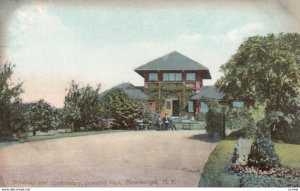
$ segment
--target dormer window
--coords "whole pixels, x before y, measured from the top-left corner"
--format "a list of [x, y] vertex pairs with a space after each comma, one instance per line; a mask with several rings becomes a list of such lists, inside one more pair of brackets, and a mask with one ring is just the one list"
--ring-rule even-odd
[[186, 80], [189, 81], [195, 81], [196, 79], [195, 73], [187, 73], [186, 76]]
[[149, 81], [158, 81], [158, 74], [156, 73], [149, 73]]

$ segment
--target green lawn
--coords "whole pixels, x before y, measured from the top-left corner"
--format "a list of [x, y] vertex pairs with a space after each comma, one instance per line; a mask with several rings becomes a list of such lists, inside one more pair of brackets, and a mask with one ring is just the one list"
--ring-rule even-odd
[[231, 187], [238, 186], [235, 184], [238, 184], [238, 179], [234, 176], [229, 175], [225, 172], [227, 172], [228, 164], [232, 156], [233, 150], [235, 145], [235, 141], [229, 140], [222, 140], [224, 141], [220, 141], [213, 151], [210, 155], [210, 156], [204, 167], [199, 184], [200, 187]]
[[275, 143], [275, 150], [279, 157], [281, 161], [283, 166], [287, 167], [296, 168], [300, 168], [300, 145], [292, 144], [279, 143]]
[[73, 132], [67, 132], [51, 134], [46, 135], [42, 135], [30, 136], [21, 141], [22, 142], [29, 142], [45, 140], [50, 139], [64, 138], [69, 137], [73, 137], [84, 136], [100, 134], [109, 133], [119, 132], [123, 132], [126, 130], [105, 130], [101, 131], [91, 131]]
[[[232, 155], [236, 141], [234, 140], [224, 140], [220, 141], [214, 150], [211, 154], [204, 168], [199, 184], [200, 187], [231, 187], [238, 186], [238, 176], [234, 175], [229, 175], [227, 172], [228, 165]], [[276, 152], [281, 160], [283, 166], [287, 167], [296, 168], [300, 168], [300, 145], [287, 144], [283, 143], [275, 143], [275, 148]]]

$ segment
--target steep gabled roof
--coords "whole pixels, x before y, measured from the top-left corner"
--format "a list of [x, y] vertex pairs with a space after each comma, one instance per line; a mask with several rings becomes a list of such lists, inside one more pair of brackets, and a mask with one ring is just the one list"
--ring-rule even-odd
[[145, 64], [136, 68], [135, 71], [142, 76], [144, 75], [143, 71], [159, 71], [174, 70], [178, 70], [183, 71], [181, 70], [192, 71], [201, 70], [202, 72], [203, 79], [211, 79], [211, 76], [208, 68], [197, 62], [187, 57], [176, 51], [174, 51], [164, 56], [160, 57]]
[[213, 99], [221, 100], [223, 99], [225, 95], [224, 93], [219, 91], [215, 86], [203, 86], [199, 93], [193, 95], [190, 99], [191, 100], [199, 100], [210, 99], [208, 98]]
[[112, 88], [105, 91], [99, 94], [99, 97], [100, 99], [113, 90], [118, 89], [122, 90], [129, 98], [136, 99], [147, 99], [147, 95], [141, 90], [141, 88], [136, 87], [130, 83], [126, 82], [127, 83], [122, 83], [113, 87]]

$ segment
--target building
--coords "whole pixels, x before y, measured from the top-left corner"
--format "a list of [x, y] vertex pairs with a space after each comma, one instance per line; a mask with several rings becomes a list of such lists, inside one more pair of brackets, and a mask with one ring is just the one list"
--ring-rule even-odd
[[137, 87], [132, 84], [128, 82], [123, 82], [125, 83], [122, 83], [113, 87], [112, 88], [105, 91], [99, 94], [99, 97], [100, 99], [110, 92], [116, 89], [122, 90], [128, 97], [132, 99], [143, 100], [148, 100], [148, 97], [143, 90], [143, 87]]
[[[161, 110], [161, 114], [167, 113], [173, 116], [179, 116], [184, 108], [185, 112], [195, 113], [199, 113], [199, 104], [198, 100], [189, 100], [190, 96], [194, 94], [200, 93], [203, 86], [203, 79], [212, 79], [208, 68], [205, 66], [187, 57], [176, 51], [174, 51], [164, 56], [160, 57], [145, 64], [136, 68], [135, 70], [139, 75], [143, 77], [144, 81], [144, 91], [146, 91], [152, 87], [157, 87], [159, 99], [152, 97], [147, 97], [153, 111], [157, 110], [158, 106], [158, 100], [162, 100]], [[182, 100], [186, 98], [181, 91], [189, 91], [189, 95], [188, 100]], [[169, 87], [175, 87], [173, 91], [169, 90], [167, 93], [163, 91]], [[178, 87], [178, 90], [175, 88]]]
[[120, 84], [100, 94], [99, 97], [101, 98], [114, 89], [120, 89], [130, 98], [148, 101], [152, 111], [161, 113], [163, 115], [167, 113], [172, 116], [179, 116], [183, 114], [182, 111], [192, 114], [196, 114], [200, 112], [204, 113], [208, 111], [207, 102], [210, 99], [218, 100], [220, 105], [228, 105], [239, 108], [241, 107], [253, 105], [255, 103], [250, 100], [246, 101], [236, 100], [227, 97], [214, 86], [203, 86], [203, 79], [211, 79], [209, 69], [205, 66], [185, 56], [178, 52], [174, 51], [166, 55], [153, 60], [136, 68], [134, 71], [138, 73], [144, 79], [144, 85], [140, 87], [135, 86], [128, 82]]

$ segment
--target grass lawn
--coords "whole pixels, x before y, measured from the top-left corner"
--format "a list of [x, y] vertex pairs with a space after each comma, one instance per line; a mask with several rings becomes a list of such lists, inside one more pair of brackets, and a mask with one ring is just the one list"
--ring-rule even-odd
[[45, 140], [50, 139], [64, 138], [69, 137], [73, 137], [84, 136], [100, 134], [111, 133], [119, 132], [123, 132], [126, 130], [104, 130], [102, 131], [91, 131], [73, 132], [63, 132], [52, 134], [41, 135], [31, 136], [28, 137], [23, 140], [20, 141], [23, 142], [29, 142]]
[[212, 153], [211, 153], [209, 158], [204, 167], [199, 184], [200, 187], [231, 187], [238, 186], [235, 184], [238, 184], [238, 179], [234, 176], [228, 175], [227, 172], [228, 164], [232, 156], [233, 151], [235, 144], [236, 141], [230, 140], [224, 140], [219, 142]]
[[293, 168], [300, 168], [300, 145], [292, 144], [279, 143], [275, 143], [275, 150], [279, 157], [281, 161], [283, 166]]
[[[234, 140], [224, 140], [220, 141], [214, 150], [211, 154], [203, 170], [199, 184], [200, 187], [234, 187], [239, 185], [239, 179], [237, 175], [229, 175], [227, 172], [228, 165], [232, 155], [236, 141]], [[283, 166], [287, 167], [296, 168], [300, 168], [300, 145], [287, 144], [283, 143], [275, 143], [275, 150], [281, 160]]]

